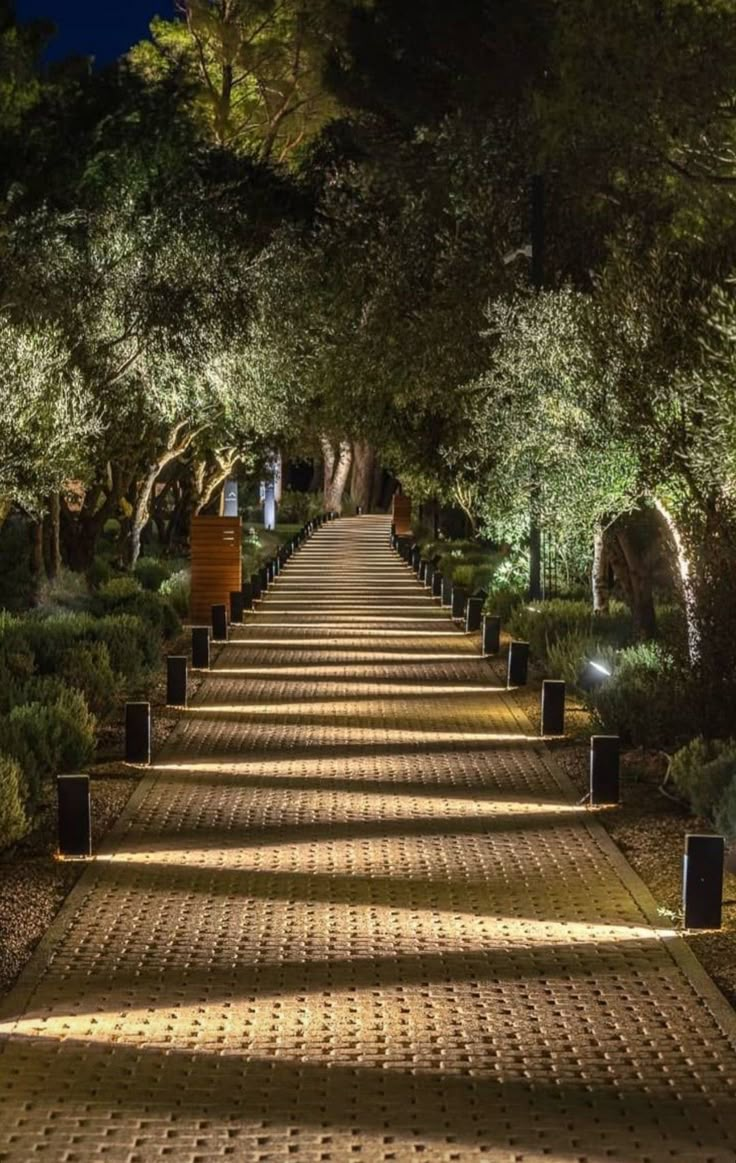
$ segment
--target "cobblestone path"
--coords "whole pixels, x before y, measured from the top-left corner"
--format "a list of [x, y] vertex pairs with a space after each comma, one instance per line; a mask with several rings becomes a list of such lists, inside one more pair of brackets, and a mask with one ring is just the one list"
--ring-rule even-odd
[[456, 629], [388, 548], [385, 518], [337, 521], [321, 530], [290, 564], [255, 617], [222, 650], [212, 674], [0, 1013], [0, 1159], [70, 1161], [320, 1160], [669, 1161], [736, 1161], [736, 1057], [730, 1013], [679, 938], [658, 931], [650, 899], [538, 744], [471, 639]]

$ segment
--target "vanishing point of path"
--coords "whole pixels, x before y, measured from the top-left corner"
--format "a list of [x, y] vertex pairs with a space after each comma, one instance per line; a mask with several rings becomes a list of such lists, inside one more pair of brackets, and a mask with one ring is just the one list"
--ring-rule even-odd
[[680, 940], [657, 930], [651, 900], [537, 742], [472, 640], [455, 628], [389, 548], [385, 518], [338, 520], [322, 529], [291, 562], [256, 615], [220, 652], [216, 667], [0, 1012], [0, 1159], [16, 1161], [331, 1161], [446, 1160], [733, 1163], [736, 1158], [736, 1056], [730, 1012]]

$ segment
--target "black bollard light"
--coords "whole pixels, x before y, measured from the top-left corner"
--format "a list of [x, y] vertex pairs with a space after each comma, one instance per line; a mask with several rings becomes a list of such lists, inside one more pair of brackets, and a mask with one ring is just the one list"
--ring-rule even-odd
[[485, 598], [474, 595], [467, 600], [466, 608], [465, 629], [467, 633], [477, 632], [481, 627], [482, 614]]
[[544, 680], [542, 685], [541, 708], [541, 736], [559, 736], [564, 735], [565, 712], [565, 682], [558, 680]]
[[424, 585], [426, 582], [426, 574], [430, 564], [425, 560], [423, 558], [420, 562], [418, 573], [418, 580]]
[[415, 573], [418, 573], [421, 561], [421, 551], [418, 545], [414, 544], [411, 548], [411, 557], [410, 561], [411, 567]]
[[267, 592], [269, 585], [270, 578], [268, 565], [265, 565], [260, 568], [259, 573], [261, 592], [263, 595]]
[[250, 580], [252, 595], [254, 600], [260, 599], [262, 595], [262, 590], [260, 577], [260, 573], [256, 572], [251, 575]]
[[171, 656], [167, 656], [167, 673], [166, 702], [168, 706], [186, 707], [187, 703], [187, 658], [183, 656]]
[[58, 827], [58, 840], [59, 854], [64, 857], [90, 857], [92, 852], [91, 831], [91, 812], [90, 781], [88, 775], [63, 775], [57, 777]]
[[233, 624], [243, 624], [244, 604], [242, 591], [231, 591], [229, 598], [230, 612], [230, 622]]
[[246, 581], [242, 583], [241, 591], [243, 611], [249, 610], [253, 610], [253, 589], [251, 581]]
[[590, 806], [607, 805], [618, 805], [620, 801], [620, 737], [615, 735], [600, 735], [591, 737], [590, 748]]
[[429, 561], [423, 578], [425, 586], [431, 590], [435, 573], [435, 566]]
[[150, 703], [146, 702], [126, 703], [125, 712], [125, 760], [130, 763], [139, 765], [144, 764], [149, 764], [151, 759], [151, 718]]
[[196, 627], [192, 629], [192, 668], [197, 669], [208, 670], [210, 667], [210, 629], [207, 627]]
[[452, 580], [448, 577], [443, 577], [441, 585], [441, 605], [444, 607], [451, 607], [452, 603]]
[[687, 834], [683, 867], [683, 896], [684, 928], [689, 929], [720, 929], [722, 922], [723, 875], [725, 848], [723, 836]]
[[501, 617], [487, 614], [482, 617], [481, 636], [481, 652], [483, 656], [494, 655], [500, 653]]
[[512, 641], [509, 648], [507, 682], [508, 688], [527, 685], [528, 677], [529, 649], [529, 643], [521, 641]]
[[451, 617], [455, 620], [463, 620], [465, 617], [465, 612], [468, 595], [466, 590], [462, 587], [453, 584], [451, 592]]
[[441, 573], [438, 569], [435, 569], [432, 581], [432, 596], [441, 598], [443, 582], [443, 577]]
[[211, 621], [212, 637], [213, 641], [227, 641], [228, 636], [227, 615], [227, 607], [223, 604], [216, 604], [211, 607]]

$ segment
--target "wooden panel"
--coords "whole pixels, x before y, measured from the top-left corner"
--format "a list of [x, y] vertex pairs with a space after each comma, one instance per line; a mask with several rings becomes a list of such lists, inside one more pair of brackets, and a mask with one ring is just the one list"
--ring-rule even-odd
[[212, 605], [224, 604], [229, 608], [229, 594], [242, 588], [242, 522], [240, 518], [206, 517], [193, 517], [191, 532], [191, 573], [192, 577], [190, 611], [192, 624], [209, 625]]
[[393, 521], [395, 528], [396, 534], [400, 536], [406, 536], [412, 532], [411, 525], [411, 519], [412, 505], [411, 500], [408, 496], [401, 494], [396, 494], [393, 499]]

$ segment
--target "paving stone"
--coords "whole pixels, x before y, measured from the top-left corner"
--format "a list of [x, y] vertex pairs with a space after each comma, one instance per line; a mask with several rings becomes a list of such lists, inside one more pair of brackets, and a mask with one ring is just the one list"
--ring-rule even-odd
[[294, 557], [242, 628], [238, 628], [125, 814], [82, 879], [0, 1014], [0, 1160], [178, 1160], [439, 1160], [727, 1163], [736, 1160], [736, 1058], [733, 1021], [678, 939], [655, 928], [642, 887], [594, 826], [479, 652], [477, 636], [464, 635], [389, 548], [387, 519], [364, 517], [327, 524]]

